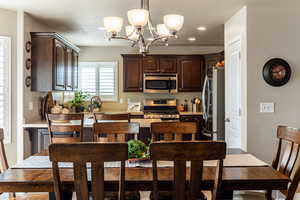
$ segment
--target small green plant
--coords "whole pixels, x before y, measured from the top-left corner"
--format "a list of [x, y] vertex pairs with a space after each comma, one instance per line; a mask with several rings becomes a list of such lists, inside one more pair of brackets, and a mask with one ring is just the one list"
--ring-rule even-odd
[[71, 107], [76, 109], [74, 110], [77, 112], [83, 112], [84, 110], [84, 104], [87, 99], [88, 99], [89, 96], [90, 95], [81, 91], [77, 91], [79, 92], [75, 92], [74, 97], [74, 98], [71, 102]]
[[129, 159], [136, 158], [147, 158], [149, 156], [148, 153], [148, 149], [147, 145], [142, 142], [143, 141], [137, 140], [131, 140], [129, 141], [128, 142], [128, 155]]

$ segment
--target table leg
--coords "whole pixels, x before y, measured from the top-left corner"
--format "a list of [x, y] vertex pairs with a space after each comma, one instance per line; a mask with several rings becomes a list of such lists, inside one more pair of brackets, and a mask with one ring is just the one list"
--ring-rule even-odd
[[[63, 192], [63, 199], [66, 200], [72, 200], [72, 197], [73, 193], [71, 192]], [[53, 192], [49, 192], [49, 200], [56, 200], [55, 193]]]
[[227, 191], [222, 191], [221, 194], [221, 199], [226, 200], [232, 200], [233, 198], [233, 190], [225, 190]]

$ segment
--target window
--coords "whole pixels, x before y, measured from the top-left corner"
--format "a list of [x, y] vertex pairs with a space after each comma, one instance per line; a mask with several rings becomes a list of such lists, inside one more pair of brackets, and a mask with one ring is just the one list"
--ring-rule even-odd
[[93, 96], [99, 96], [104, 101], [118, 101], [118, 73], [117, 66], [118, 66], [117, 62], [79, 62], [79, 88], [84, 92], [86, 92]]
[[8, 37], [4, 37], [0, 36], [0, 128], [4, 128], [4, 142], [7, 143], [11, 143], [11, 90], [10, 92], [11, 84], [10, 80], [11, 70], [11, 39]]

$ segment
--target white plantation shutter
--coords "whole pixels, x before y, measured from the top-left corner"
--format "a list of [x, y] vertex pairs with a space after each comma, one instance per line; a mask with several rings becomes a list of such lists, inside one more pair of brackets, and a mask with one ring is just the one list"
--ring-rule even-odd
[[0, 128], [4, 128], [4, 142], [7, 143], [11, 143], [11, 85], [10, 81], [11, 69], [11, 39], [8, 37], [4, 37], [0, 36]]
[[102, 100], [107, 101], [117, 101], [118, 97], [118, 83], [117, 76], [118, 78], [117, 66], [117, 62], [79, 62], [79, 87], [81, 90], [90, 94], [100, 96]]

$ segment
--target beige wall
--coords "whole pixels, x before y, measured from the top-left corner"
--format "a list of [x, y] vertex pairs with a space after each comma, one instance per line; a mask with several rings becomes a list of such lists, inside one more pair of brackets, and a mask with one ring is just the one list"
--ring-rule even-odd
[[[35, 121], [40, 119], [40, 97], [41, 97], [45, 95], [45, 93], [39, 92], [32, 92], [30, 87], [27, 88], [24, 83], [24, 106], [23, 104], [24, 112], [24, 121], [26, 122]], [[25, 13], [24, 16], [24, 42], [30, 41], [30, 32], [48, 32], [46, 31], [52, 32], [55, 30], [45, 25], [29, 15], [29, 14]], [[26, 157], [30, 155], [31, 151], [31, 145], [28, 132], [25, 131], [24, 138], [24, 157]], [[31, 71], [26, 69], [24, 65], [24, 76], [29, 76], [31, 75]], [[24, 51], [24, 64], [27, 58], [30, 58], [31, 54]], [[32, 111], [29, 106], [30, 103], [32, 103], [33, 107]]]
[[[200, 92], [190, 93], [179, 93], [174, 95], [166, 94], [154, 94], [132, 93], [123, 93], [123, 62], [121, 54], [132, 53], [138, 53], [136, 49], [131, 48], [127, 47], [79, 47], [81, 48], [79, 61], [118, 61], [119, 65], [119, 99], [123, 99], [123, 103], [117, 102], [104, 102], [102, 109], [104, 111], [126, 111], [128, 99], [132, 101], [141, 101], [146, 98], [178, 98], [180, 103], [183, 103], [184, 99], [188, 99], [189, 100], [194, 97], [200, 96], [201, 94]], [[214, 46], [208, 46], [206, 47], [155, 47], [150, 50], [152, 54], [201, 54], [214, 53], [222, 51], [224, 47]]]
[[[248, 107], [248, 150], [256, 155], [263, 160], [270, 161], [275, 150], [276, 136], [276, 126], [281, 124], [300, 128], [300, 122], [299, 118], [300, 108], [300, 67], [299, 44], [300, 28], [299, 24], [300, 14], [300, 6], [297, 2], [288, 4], [282, 3], [280, 4], [275, 2], [270, 5], [248, 5], [248, 28], [247, 32], [248, 36], [248, 64], [247, 77], [248, 87], [247, 91]], [[287, 60], [291, 66], [292, 70], [292, 76], [290, 82], [281, 87], [274, 87], [270, 86], [263, 80], [262, 73], [263, 66], [270, 58], [279, 57]], [[267, 114], [259, 112], [259, 106], [260, 102], [275, 102], [275, 113]]]
[[[225, 63], [228, 63], [229, 58], [228, 51], [230, 44], [238, 39], [241, 41], [241, 98], [241, 109], [242, 113], [241, 120], [241, 146], [243, 150], [247, 151], [247, 94], [246, 96], [247, 90], [247, 20], [247, 9], [248, 8], [244, 7], [240, 10], [225, 23], [225, 30], [224, 34], [225, 44]], [[230, 75], [228, 70], [225, 70], [226, 81], [226, 85], [231, 80]], [[226, 117], [230, 116], [229, 115], [229, 106], [230, 105], [226, 104]], [[226, 95], [228, 92], [232, 88], [226, 87]], [[228, 95], [226, 97], [226, 102], [228, 102]]]
[[11, 128], [12, 134], [12, 143], [10, 144], [6, 144], [5, 146], [8, 159], [9, 163], [15, 163], [16, 161], [16, 140], [17, 142], [16, 135], [16, 114], [17, 110], [16, 105], [16, 96], [17, 98], [16, 89], [17, 87], [16, 82], [17, 58], [17, 25], [17, 12], [3, 9], [0, 9], [0, 35], [5, 36], [7, 36], [11, 37], [12, 41], [12, 66], [11, 64], [12, 70], [11, 69], [12, 77], [11, 79], [12, 83], [12, 130]]

